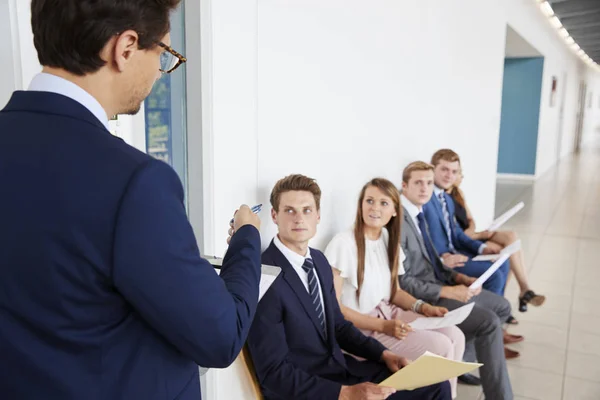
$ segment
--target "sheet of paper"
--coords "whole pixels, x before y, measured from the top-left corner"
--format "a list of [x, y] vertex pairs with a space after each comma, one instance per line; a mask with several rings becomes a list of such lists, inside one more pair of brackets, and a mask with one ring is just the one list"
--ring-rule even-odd
[[494, 220], [487, 230], [492, 231], [498, 230], [499, 228], [509, 220], [516, 214], [524, 207], [524, 203], [521, 202]]
[[[273, 283], [279, 274], [281, 270], [279, 267], [272, 266], [268, 265], [262, 265], [261, 270], [261, 277], [259, 285], [259, 302], [266, 292]], [[209, 256], [203, 257], [212, 264], [215, 268], [215, 272], [220, 273], [220, 268], [222, 264], [223, 259]]]
[[509, 257], [513, 254], [517, 252], [521, 249], [521, 241], [520, 239], [507, 246], [498, 254], [486, 255], [481, 255], [477, 256], [472, 259], [474, 261], [495, 261], [499, 259], [503, 255], [507, 253]]
[[497, 260], [472, 284], [468, 287], [473, 290], [480, 287], [491, 277], [494, 272], [499, 269], [502, 264], [509, 258], [509, 254], [501, 254], [499, 259]]
[[520, 239], [507, 246], [502, 250], [501, 254], [508, 254], [509, 256], [521, 250], [521, 247], [522, 243]]
[[468, 363], [455, 361], [433, 354], [429, 352], [425, 352], [422, 356], [409, 365], [403, 368], [379, 384], [381, 386], [392, 387], [398, 390], [411, 390], [446, 381], [449, 379], [468, 373], [482, 366], [484, 364], [476, 363]]
[[437, 329], [456, 325], [462, 323], [469, 315], [474, 307], [474, 303], [470, 303], [447, 313], [444, 317], [425, 317], [419, 318], [409, 324], [415, 330], [426, 330]]
[[276, 276], [266, 275], [267, 274], [262, 274], [261, 276], [259, 288], [259, 301], [263, 297], [266, 292], [276, 279]]
[[479, 255], [473, 258], [472, 260], [475, 261], [495, 261], [500, 258], [501, 255], [499, 254], [491, 254], [489, 255]]

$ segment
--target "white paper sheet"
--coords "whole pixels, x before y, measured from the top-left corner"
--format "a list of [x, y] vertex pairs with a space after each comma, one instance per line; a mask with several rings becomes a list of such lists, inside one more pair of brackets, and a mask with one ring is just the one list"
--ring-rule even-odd
[[267, 274], [262, 274], [261, 276], [259, 288], [259, 301], [260, 301], [266, 292], [276, 279], [276, 276], [266, 275]]
[[474, 283], [469, 286], [470, 289], [473, 290], [477, 289], [482, 286], [503, 263], [508, 259], [510, 255], [506, 254], [502, 254], [498, 260], [497, 260], [489, 267], [487, 271], [478, 278]]
[[453, 326], [462, 323], [469, 315], [474, 307], [474, 303], [470, 303], [447, 313], [444, 317], [427, 317], [419, 318], [409, 324], [414, 330], [427, 330], [436, 329]]
[[490, 231], [496, 231], [516, 214], [524, 207], [524, 203], [520, 202], [512, 208], [494, 220], [487, 230]]
[[477, 256], [472, 259], [474, 261], [495, 261], [499, 259], [503, 255], [508, 254], [509, 258], [513, 254], [517, 252], [521, 249], [521, 240], [517, 240], [508, 246], [507, 246], [498, 254], [485, 255], [481, 255]]
[[[279, 274], [281, 270], [279, 267], [267, 265], [262, 265], [261, 272], [261, 277], [259, 285], [259, 302], [266, 292], [273, 283]], [[223, 259], [209, 256], [203, 257], [208, 261], [214, 266], [220, 268], [215, 268], [215, 272], [219, 275]]]

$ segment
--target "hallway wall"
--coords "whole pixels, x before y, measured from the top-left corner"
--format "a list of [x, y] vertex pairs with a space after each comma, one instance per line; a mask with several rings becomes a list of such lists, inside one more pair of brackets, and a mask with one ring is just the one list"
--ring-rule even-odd
[[12, 29], [15, 25], [11, 23], [11, 11], [8, 0], [0, 0], [0, 38], [4, 38], [0, 42], [0, 70], [0, 108], [9, 100], [12, 93], [16, 88], [15, 83], [16, 78], [15, 73], [15, 55], [13, 51], [13, 36]]
[[[588, 93], [586, 97], [585, 114], [585, 118], [582, 136], [582, 145], [592, 144], [600, 139], [600, 75], [593, 73], [587, 73]], [[590, 103], [590, 96], [591, 98], [591, 106]]]

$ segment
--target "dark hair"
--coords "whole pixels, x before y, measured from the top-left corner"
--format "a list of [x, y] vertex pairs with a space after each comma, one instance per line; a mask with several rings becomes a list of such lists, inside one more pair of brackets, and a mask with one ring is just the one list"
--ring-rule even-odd
[[459, 187], [453, 185], [449, 191], [448, 193], [453, 197], [454, 201], [460, 205], [463, 209], [466, 209], [466, 202], [463, 194]]
[[363, 218], [362, 205], [368, 188], [373, 187], [377, 188], [392, 199], [397, 217], [392, 217], [386, 226], [389, 234], [389, 240], [387, 246], [389, 267], [391, 272], [391, 298], [393, 299], [396, 293], [398, 286], [398, 279], [397, 281], [399, 267], [401, 234], [401, 225], [403, 210], [400, 203], [400, 195], [398, 190], [394, 184], [388, 180], [383, 178], [375, 178], [368, 182], [362, 189], [359, 196], [354, 229], [354, 236], [357, 247], [357, 279], [358, 287], [356, 293], [356, 298], [359, 299], [364, 279], [365, 268], [366, 242], [364, 230], [365, 223]]
[[40, 65], [63, 69], [79, 76], [95, 72], [105, 65], [105, 61], [100, 57], [100, 52], [111, 38], [127, 30], [133, 30], [139, 34], [139, 49], [149, 49], [155, 47], [160, 39], [170, 31], [169, 15], [179, 4], [181, 0], [31, 0], [31, 19], [34, 41]]
[[278, 213], [279, 209], [281, 195], [286, 192], [293, 191], [306, 191], [313, 194], [315, 201], [317, 210], [320, 210], [321, 190], [315, 179], [299, 174], [294, 174], [281, 179], [276, 183], [271, 193], [270, 202], [274, 210]]

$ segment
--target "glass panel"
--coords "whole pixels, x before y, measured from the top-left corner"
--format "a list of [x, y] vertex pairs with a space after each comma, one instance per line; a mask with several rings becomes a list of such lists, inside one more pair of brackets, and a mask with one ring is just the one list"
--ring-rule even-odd
[[[169, 164], [175, 169], [183, 183], [187, 194], [186, 151], [187, 134], [186, 129], [186, 65], [184, 64], [170, 74], [163, 74], [160, 80], [156, 82], [151, 93], [146, 100], [144, 109], [146, 125], [146, 149], [148, 154]], [[185, 56], [185, 41], [184, 8], [183, 4], [171, 17], [171, 47]]]

